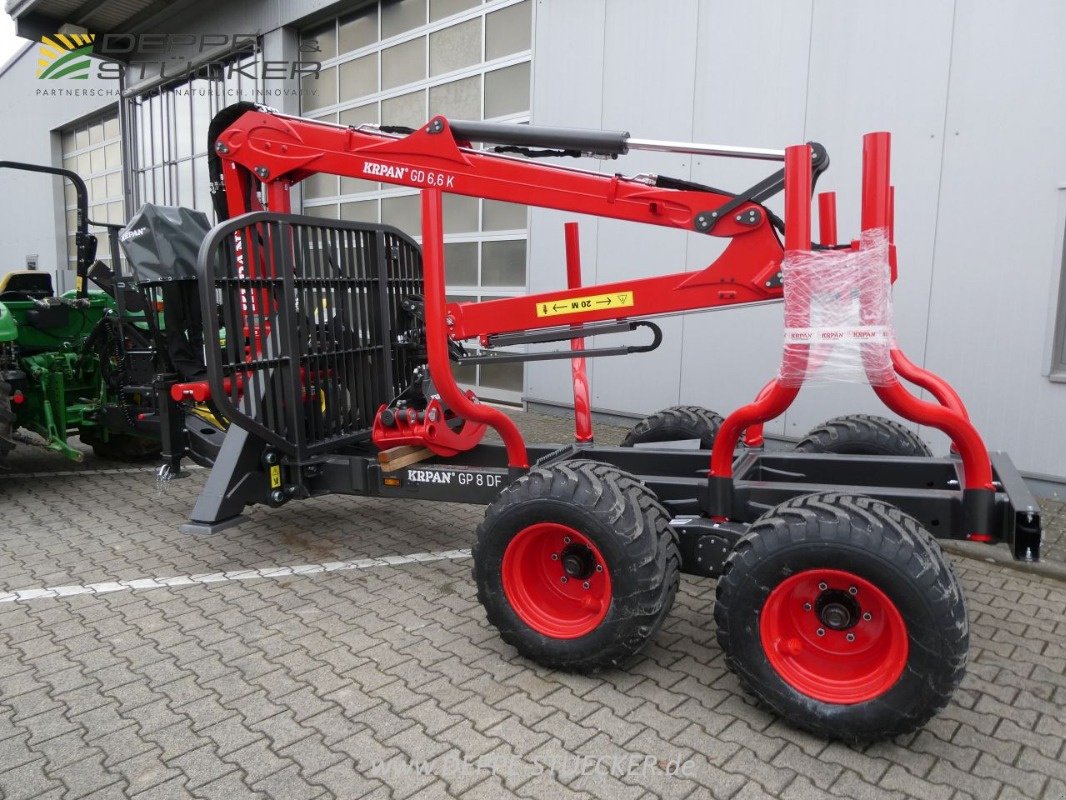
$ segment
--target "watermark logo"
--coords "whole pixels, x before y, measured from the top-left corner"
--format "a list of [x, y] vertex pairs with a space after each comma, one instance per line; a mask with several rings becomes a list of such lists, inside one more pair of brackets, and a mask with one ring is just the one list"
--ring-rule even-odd
[[80, 79], [88, 79], [90, 72], [90, 56], [92, 52], [95, 34], [57, 33], [50, 36], [42, 36], [39, 51], [37, 79], [57, 79], [61, 78]]
[[[307, 85], [304, 80], [319, 80], [322, 62], [298, 59], [267, 59], [262, 56], [259, 34], [179, 34], [141, 33], [57, 34], [41, 37], [38, 79], [74, 78], [83, 80], [92, 79], [95, 85], [38, 84], [34, 92], [37, 97], [119, 96], [122, 81], [132, 84], [151, 81], [155, 86], [170, 85], [169, 91], [180, 91], [177, 84], [184, 84], [184, 91], [201, 95], [223, 93], [228, 97], [245, 99], [308, 94], [317, 95], [315, 84]], [[298, 82], [296, 88], [277, 84], [282, 81]], [[192, 83], [198, 80], [208, 81], [212, 87]]]

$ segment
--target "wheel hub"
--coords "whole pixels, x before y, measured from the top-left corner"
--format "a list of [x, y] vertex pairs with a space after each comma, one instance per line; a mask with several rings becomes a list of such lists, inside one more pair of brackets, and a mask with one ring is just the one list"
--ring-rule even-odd
[[561, 555], [561, 561], [565, 574], [571, 578], [579, 580], [585, 580], [593, 574], [596, 564], [596, 559], [589, 547], [579, 544], [571, 543], [565, 547]]
[[828, 589], [821, 592], [815, 603], [814, 608], [820, 620], [826, 627], [836, 631], [844, 631], [856, 625], [861, 618], [862, 608], [855, 598], [846, 592], [838, 589]]
[[852, 704], [868, 701], [885, 693], [900, 679], [908, 659], [909, 641], [902, 615], [891, 599], [872, 582], [851, 572], [828, 569], [809, 569], [782, 580], [770, 593], [760, 613], [760, 635], [767, 660], [783, 681], [802, 694], [827, 703]]
[[606, 561], [592, 540], [571, 527], [556, 523], [536, 523], [518, 532], [507, 546], [502, 563], [502, 583], [505, 595], [514, 612], [528, 625], [540, 634], [557, 639], [572, 639], [587, 635], [596, 629], [606, 616], [611, 604], [612, 584]]

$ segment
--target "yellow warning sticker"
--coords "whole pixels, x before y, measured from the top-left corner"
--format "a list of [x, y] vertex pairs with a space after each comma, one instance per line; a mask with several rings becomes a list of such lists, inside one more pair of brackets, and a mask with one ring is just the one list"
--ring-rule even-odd
[[631, 290], [611, 293], [578, 297], [561, 298], [554, 301], [544, 302], [538, 302], [536, 306], [537, 317], [546, 317], [625, 308], [634, 306], [634, 294]]
[[272, 465], [270, 468], [270, 485], [272, 489], [280, 488], [282, 483], [281, 476], [281, 470], [279, 465]]

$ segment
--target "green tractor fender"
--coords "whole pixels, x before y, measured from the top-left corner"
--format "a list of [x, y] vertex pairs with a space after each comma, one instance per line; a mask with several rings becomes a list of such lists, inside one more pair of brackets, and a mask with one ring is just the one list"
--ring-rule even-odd
[[17, 340], [17, 326], [13, 315], [4, 303], [0, 302], [0, 343], [4, 343]]

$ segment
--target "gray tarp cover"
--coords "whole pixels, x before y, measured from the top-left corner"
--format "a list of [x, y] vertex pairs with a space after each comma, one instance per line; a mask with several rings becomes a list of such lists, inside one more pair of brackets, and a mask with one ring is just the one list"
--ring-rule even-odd
[[145, 204], [120, 233], [119, 240], [138, 283], [197, 279], [195, 267], [199, 249], [211, 227], [205, 214], [188, 208]]

